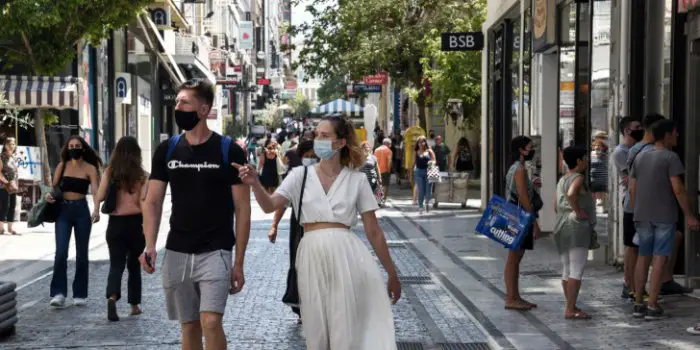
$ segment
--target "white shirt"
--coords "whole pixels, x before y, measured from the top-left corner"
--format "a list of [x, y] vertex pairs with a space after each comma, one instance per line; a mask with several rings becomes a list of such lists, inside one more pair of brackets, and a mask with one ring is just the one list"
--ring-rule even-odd
[[[327, 195], [325, 192], [316, 171], [316, 166], [309, 166], [303, 199], [301, 216], [300, 220], [301, 224], [322, 222], [337, 223], [352, 227], [358, 223], [358, 215], [370, 211], [374, 211], [379, 208], [375, 197], [364, 173], [344, 167], [332, 184]], [[300, 166], [293, 169], [276, 190], [276, 192], [289, 200], [295, 212], [299, 212], [298, 205], [304, 173], [304, 167]]]

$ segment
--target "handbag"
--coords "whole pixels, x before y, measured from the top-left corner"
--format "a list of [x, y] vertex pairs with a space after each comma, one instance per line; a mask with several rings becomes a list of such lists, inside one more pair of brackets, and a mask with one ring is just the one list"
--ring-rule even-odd
[[104, 201], [101, 208], [101, 212], [104, 214], [110, 214], [116, 209], [117, 201], [117, 191], [116, 184], [110, 180], [108, 185], [107, 190]]
[[[533, 196], [530, 200], [535, 213], [539, 212], [543, 207], [544, 203], [539, 193], [538, 192], [533, 190]], [[511, 203], [516, 204], [514, 205], [519, 205], [518, 197], [517, 193], [515, 193], [511, 192]]]
[[519, 249], [522, 243], [524, 237], [528, 234], [534, 219], [534, 214], [524, 211], [523, 209], [499, 196], [494, 195], [489, 202], [476, 228], [476, 232], [488, 237], [509, 249]]
[[434, 163], [436, 162], [432, 162], [428, 164], [427, 173], [427, 178], [429, 183], [440, 183], [441, 179], [439, 167]]
[[288, 271], [287, 282], [287, 287], [284, 295], [281, 301], [294, 309], [298, 309], [300, 306], [298, 287], [297, 272], [295, 264], [296, 258], [296, 251], [300, 241], [303, 236], [303, 227], [301, 223], [302, 203], [307, 175], [308, 171], [308, 167], [304, 166], [304, 173], [299, 200], [298, 211], [295, 216], [297, 221], [296, 229], [297, 233], [294, 237], [290, 237], [290, 267]]

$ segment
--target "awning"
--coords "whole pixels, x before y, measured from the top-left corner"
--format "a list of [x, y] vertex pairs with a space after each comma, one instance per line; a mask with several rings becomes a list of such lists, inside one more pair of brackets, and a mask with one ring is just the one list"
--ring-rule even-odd
[[[172, 81], [178, 86], [187, 80], [180, 70], [180, 69], [172, 56], [165, 49], [165, 44], [156, 26], [150, 18], [146, 14], [142, 14], [137, 17], [139, 24], [144, 30], [148, 44], [154, 51], [163, 64], [164, 67], [170, 76]], [[151, 36], [156, 37], [157, 44], [152, 42], [151, 40]], [[148, 35], [149, 31], [152, 35]]]
[[359, 116], [363, 111], [362, 107], [342, 99], [338, 99], [312, 109], [310, 113], [315, 114], [338, 114], [336, 113], [345, 114], [351, 116]]
[[30, 76], [8, 75], [0, 75], [0, 90], [10, 105], [24, 109], [39, 108], [68, 109], [73, 109], [78, 110], [79, 83], [81, 79], [70, 77]]

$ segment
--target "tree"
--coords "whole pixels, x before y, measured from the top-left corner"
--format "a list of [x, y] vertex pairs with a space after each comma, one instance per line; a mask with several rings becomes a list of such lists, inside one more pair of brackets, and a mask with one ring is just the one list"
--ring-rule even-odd
[[294, 99], [289, 101], [289, 105], [291, 106], [293, 115], [298, 119], [303, 119], [309, 113], [312, 108], [311, 102], [302, 94], [298, 92]]
[[277, 104], [273, 103], [270, 103], [265, 106], [265, 108], [260, 116], [257, 120], [263, 125], [269, 128], [274, 128], [278, 127], [282, 125], [282, 112]]
[[[77, 54], [77, 45], [84, 39], [95, 45], [99, 45], [107, 37], [111, 30], [121, 28], [134, 20], [137, 13], [152, 1], [146, 0], [15, 0], [0, 5], [0, 60], [10, 64], [16, 64], [26, 68], [27, 73], [35, 75], [56, 75], [66, 70]], [[35, 130], [38, 147], [43, 150], [42, 169], [44, 183], [49, 184], [51, 180], [44, 125], [45, 110], [37, 109], [35, 116]]]
[[317, 95], [320, 103], [324, 104], [339, 98], [344, 98], [347, 86], [347, 83], [344, 76], [337, 75], [325, 78], [317, 91]]
[[[430, 81], [431, 91], [428, 101], [437, 104], [444, 114], [448, 98], [462, 98], [465, 123], [467, 127], [472, 128], [478, 125], [477, 120], [481, 113], [481, 53], [476, 51], [466, 52], [449, 52], [441, 51], [440, 31], [434, 28], [430, 34], [425, 36], [422, 41], [424, 47], [422, 63], [426, 78]], [[445, 18], [452, 26], [450, 30], [456, 32], [471, 32], [480, 31], [486, 16], [486, 1], [474, 1], [467, 6], [462, 2], [451, 5], [454, 9], [450, 18]]]
[[304, 35], [303, 46], [299, 52], [299, 63], [310, 76], [328, 78], [334, 75], [348, 75], [358, 81], [362, 76], [382, 71], [389, 73], [396, 84], [413, 89], [415, 93], [411, 95], [418, 106], [420, 124], [425, 127], [425, 107], [428, 101], [424, 86], [426, 72], [424, 63], [425, 53], [425, 44], [423, 38], [436, 36], [453, 28], [452, 19], [464, 13], [470, 14], [474, 12], [473, 8], [483, 8], [485, 1], [423, 0], [368, 0], [338, 1], [336, 5], [334, 0], [314, 0], [306, 9], [315, 19], [309, 24], [303, 24], [289, 29], [293, 35]]

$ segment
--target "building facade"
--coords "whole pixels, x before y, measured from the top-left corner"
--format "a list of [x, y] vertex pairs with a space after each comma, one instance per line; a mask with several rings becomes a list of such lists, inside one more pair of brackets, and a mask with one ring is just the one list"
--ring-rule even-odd
[[[544, 232], [554, 229], [554, 211], [552, 205], [556, 183], [563, 171], [559, 155], [561, 149], [571, 145], [594, 146], [604, 152], [593, 152], [590, 156], [609, 157], [619, 140], [618, 119], [627, 115], [641, 117], [650, 113], [660, 113], [677, 122], [682, 141], [677, 150], [687, 166], [686, 185], [690, 193], [698, 193], [699, 159], [698, 124], [692, 116], [697, 114], [700, 61], [697, 48], [700, 36], [700, 23], [695, 4], [699, 1], [667, 0], [640, 2], [628, 0], [490, 0], [488, 4], [488, 16], [483, 28], [487, 39], [487, 49], [483, 51], [482, 102], [482, 167], [487, 175], [482, 182], [481, 198], [484, 204], [492, 194], [504, 195], [505, 175], [512, 161], [508, 144], [515, 135], [529, 135], [535, 142], [538, 154], [530, 166], [532, 176], [542, 179], [541, 192], [545, 205], [540, 215], [540, 224]], [[608, 166], [609, 174], [605, 192], [600, 194], [599, 212], [608, 238], [603, 257], [610, 263], [620, 263], [623, 254], [621, 208], [617, 177], [613, 166]], [[700, 240], [688, 234], [684, 243], [685, 258], [677, 265], [677, 272], [687, 276], [691, 286], [700, 284]], [[699, 198], [691, 198], [693, 208], [697, 211]]]

